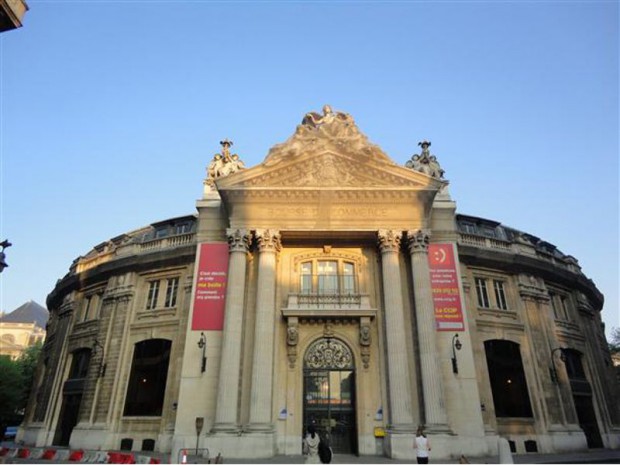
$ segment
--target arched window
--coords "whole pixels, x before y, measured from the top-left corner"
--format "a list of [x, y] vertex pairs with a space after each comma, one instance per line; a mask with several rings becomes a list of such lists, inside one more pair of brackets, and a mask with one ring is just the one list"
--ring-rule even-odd
[[152, 339], [137, 343], [135, 347], [124, 410], [124, 416], [161, 416], [165, 392], [171, 347], [171, 341], [162, 339]]
[[4, 334], [1, 336], [1, 340], [7, 343], [13, 344], [15, 343], [15, 339], [14, 335], [10, 334]]
[[490, 340], [484, 342], [488, 369], [494, 404], [496, 417], [533, 417], [525, 375], [523, 367], [519, 344], [504, 340]]

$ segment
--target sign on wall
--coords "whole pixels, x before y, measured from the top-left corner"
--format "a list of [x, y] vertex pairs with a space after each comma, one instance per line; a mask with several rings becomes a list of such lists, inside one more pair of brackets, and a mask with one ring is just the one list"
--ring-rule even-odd
[[428, 259], [435, 314], [436, 328], [439, 331], [464, 331], [464, 323], [456, 264], [453, 245], [451, 244], [429, 244]]
[[229, 248], [227, 243], [204, 243], [200, 245], [197, 274], [196, 278], [192, 324], [192, 330], [222, 330], [223, 326], [228, 267]]

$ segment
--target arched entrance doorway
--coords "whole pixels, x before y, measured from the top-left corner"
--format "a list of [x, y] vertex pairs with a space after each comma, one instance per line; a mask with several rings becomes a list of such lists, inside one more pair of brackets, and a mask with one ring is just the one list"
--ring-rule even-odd
[[304, 391], [303, 395], [304, 403], [303, 415], [304, 431], [310, 424], [314, 424], [321, 434], [325, 433], [329, 434], [331, 446], [334, 453], [357, 454], [357, 438], [355, 408], [355, 373], [353, 356], [349, 347], [340, 340], [332, 338], [323, 338], [317, 340], [309, 346], [304, 357]]

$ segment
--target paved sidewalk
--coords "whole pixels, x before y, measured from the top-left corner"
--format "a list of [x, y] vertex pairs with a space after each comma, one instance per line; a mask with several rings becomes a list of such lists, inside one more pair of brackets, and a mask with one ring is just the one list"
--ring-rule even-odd
[[[539, 464], [612, 463], [620, 464], [620, 450], [595, 449], [587, 451], [562, 454], [513, 454], [513, 460], [515, 464]], [[335, 454], [332, 461], [333, 464], [406, 464], [415, 462], [404, 460], [396, 460], [381, 456], [362, 456]], [[232, 459], [224, 457], [224, 464], [304, 464], [304, 457], [300, 455], [294, 456], [279, 455], [268, 459]], [[0, 463], [12, 463], [31, 464], [35, 463], [54, 464], [76, 464], [81, 462], [72, 462], [65, 460], [40, 460], [9, 458], [1, 457]], [[468, 457], [469, 462], [473, 464], [491, 464], [498, 463], [498, 456], [490, 456], [488, 457]], [[161, 463], [170, 463], [170, 455], [168, 454], [134, 452], [135, 455], [144, 454], [161, 459]], [[187, 464], [207, 463], [206, 458], [188, 454]], [[445, 463], [449, 464], [458, 463], [457, 459], [441, 461], [435, 460], [431, 456], [430, 464], [437, 464]], [[211, 457], [211, 462], [214, 462], [214, 457]]]
[[[565, 454], [513, 454], [513, 460], [515, 464], [545, 464], [596, 463], [620, 463], [620, 450], [597, 449], [595, 450]], [[403, 460], [396, 460], [380, 456], [360, 456], [335, 454], [332, 461], [333, 464], [405, 464], [414, 462]], [[223, 460], [227, 464], [299, 464], [304, 463], [303, 456], [277, 456], [270, 459], [233, 459]], [[473, 464], [491, 464], [498, 463], [498, 455], [488, 457], [473, 457], [467, 459]], [[447, 464], [458, 463], [458, 459], [442, 461], [434, 461], [431, 456], [430, 464], [449, 463]], [[187, 463], [202, 463], [192, 460], [196, 458], [190, 456]]]

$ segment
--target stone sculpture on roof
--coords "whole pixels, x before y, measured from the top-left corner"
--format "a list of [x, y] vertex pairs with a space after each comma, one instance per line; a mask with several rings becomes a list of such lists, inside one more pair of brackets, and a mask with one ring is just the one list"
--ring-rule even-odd
[[322, 114], [311, 112], [306, 114], [293, 135], [285, 142], [272, 147], [264, 161], [264, 165], [271, 166], [276, 164], [289, 157], [293, 157], [310, 152], [327, 152], [342, 153], [347, 152], [354, 153], [359, 156], [366, 157], [394, 164], [392, 160], [377, 146], [369, 142], [368, 138], [360, 132], [353, 119], [348, 113], [335, 111], [328, 105], [324, 105]]
[[438, 179], [443, 179], [444, 171], [440, 166], [435, 156], [431, 154], [429, 149], [431, 142], [425, 140], [417, 144], [422, 147], [422, 153], [413, 155], [411, 159], [405, 163], [406, 167]]
[[238, 155], [230, 153], [230, 148], [233, 144], [233, 142], [227, 139], [220, 142], [222, 146], [222, 152], [215, 154], [207, 169], [207, 176], [204, 182], [205, 190], [215, 190], [215, 180], [222, 177], [227, 176], [240, 170], [245, 168], [243, 161], [241, 161]]

